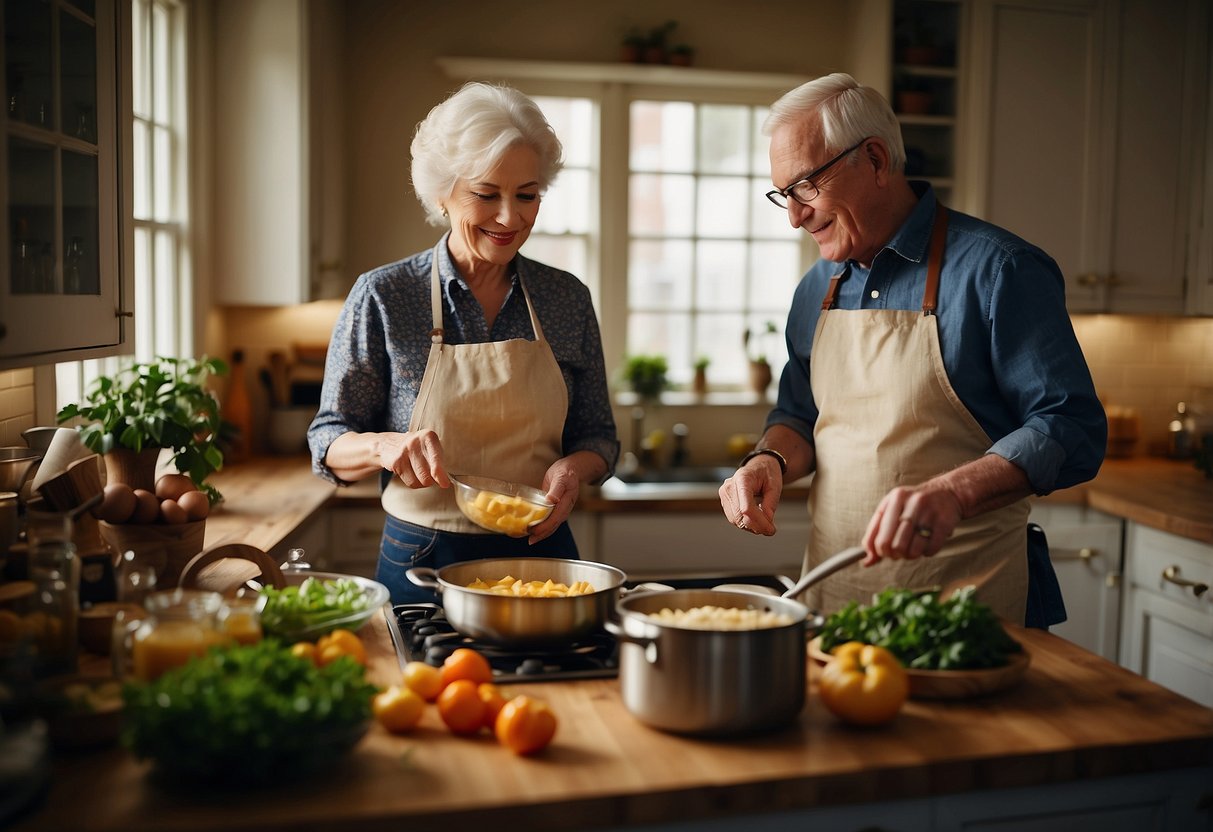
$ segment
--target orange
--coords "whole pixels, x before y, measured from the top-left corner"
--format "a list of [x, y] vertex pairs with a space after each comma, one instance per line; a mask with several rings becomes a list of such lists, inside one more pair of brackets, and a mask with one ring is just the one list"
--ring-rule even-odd
[[327, 664], [343, 655], [348, 655], [360, 664], [366, 666], [367, 656], [365, 647], [361, 640], [353, 632], [343, 629], [337, 629], [317, 639], [316, 647], [317, 663], [322, 666]]
[[507, 700], [496, 685], [489, 683], [480, 683], [477, 688], [478, 695], [485, 704], [484, 726], [493, 731], [497, 717]]
[[536, 752], [546, 747], [554, 736], [557, 725], [557, 719], [547, 704], [541, 700], [525, 695], [520, 695], [505, 702], [496, 720], [495, 733], [499, 741], [516, 754], [524, 755]]
[[484, 726], [486, 705], [479, 695], [476, 682], [466, 679], [458, 679], [445, 686], [436, 701], [440, 716], [449, 729], [455, 734], [474, 734]]
[[372, 701], [372, 712], [381, 725], [392, 733], [404, 733], [413, 729], [419, 721], [425, 709], [425, 702], [418, 694], [406, 687], [393, 686], [375, 695]]
[[443, 688], [441, 673], [439, 669], [421, 661], [411, 661], [406, 664], [402, 672], [402, 681], [404, 685], [412, 690], [427, 701], [434, 701]]
[[297, 658], [315, 663], [317, 658], [316, 653], [316, 644], [304, 641], [293, 644], [290, 649], [291, 654]]
[[469, 680], [477, 684], [491, 682], [493, 677], [491, 667], [484, 656], [471, 648], [458, 648], [447, 657], [441, 669], [441, 678], [444, 688], [454, 681], [462, 679]]

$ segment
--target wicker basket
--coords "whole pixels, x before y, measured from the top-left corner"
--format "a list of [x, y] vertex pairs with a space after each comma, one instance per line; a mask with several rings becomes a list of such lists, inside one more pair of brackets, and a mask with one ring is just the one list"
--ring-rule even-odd
[[128, 550], [134, 551], [139, 560], [152, 566], [156, 572], [158, 589], [175, 588], [178, 584], [180, 575], [185, 565], [196, 555], [204, 549], [205, 519], [181, 524], [113, 524], [103, 521], [99, 522], [102, 539], [120, 555]]

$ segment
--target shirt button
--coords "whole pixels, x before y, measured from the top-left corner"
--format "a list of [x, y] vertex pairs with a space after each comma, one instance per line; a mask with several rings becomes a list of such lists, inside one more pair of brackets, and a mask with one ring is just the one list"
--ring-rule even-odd
[[879, 298], [879, 294], [880, 294], [878, 290], [872, 290], [870, 293], [870, 297], [874, 299], [875, 299]]

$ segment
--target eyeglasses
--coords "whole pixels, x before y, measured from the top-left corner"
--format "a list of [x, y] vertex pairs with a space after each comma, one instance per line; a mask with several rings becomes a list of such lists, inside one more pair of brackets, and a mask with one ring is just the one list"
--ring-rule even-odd
[[818, 187], [812, 180], [818, 177], [846, 156], [866, 143], [872, 137], [866, 137], [859, 142], [844, 150], [834, 157], [799, 180], [784, 189], [772, 189], [764, 195], [775, 205], [783, 209], [787, 209], [787, 200], [789, 196], [802, 205], [807, 205], [819, 195], [820, 191]]

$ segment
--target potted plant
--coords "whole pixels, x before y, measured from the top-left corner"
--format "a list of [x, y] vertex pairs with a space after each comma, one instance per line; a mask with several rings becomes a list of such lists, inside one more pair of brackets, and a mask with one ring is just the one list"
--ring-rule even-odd
[[751, 389], [760, 395], [765, 393], [773, 378], [773, 374], [763, 345], [768, 338], [778, 332], [776, 325], [773, 321], [767, 320], [760, 332], [754, 333], [747, 327], [743, 334], [743, 346], [746, 350], [749, 363], [749, 380]]
[[710, 364], [710, 358], [704, 355], [700, 355], [695, 361], [693, 365], [694, 373], [692, 381], [692, 391], [699, 396], [704, 396], [707, 392], [707, 369]]
[[668, 365], [664, 356], [633, 355], [626, 359], [622, 371], [622, 377], [635, 393], [643, 400], [656, 399], [662, 391], [668, 388]]
[[187, 475], [198, 489], [205, 491], [213, 504], [222, 498], [218, 491], [204, 480], [223, 466], [223, 455], [218, 443], [222, 423], [218, 399], [203, 384], [209, 376], [226, 374], [228, 366], [219, 358], [183, 359], [160, 357], [149, 363], [135, 363], [114, 374], [96, 379], [82, 403], [70, 404], [61, 409], [56, 419], [61, 423], [77, 418], [85, 421], [78, 428], [83, 445], [104, 456], [108, 482], [124, 481], [136, 488], [154, 489], [155, 463], [161, 449], [173, 449], [172, 462], [180, 472]]

